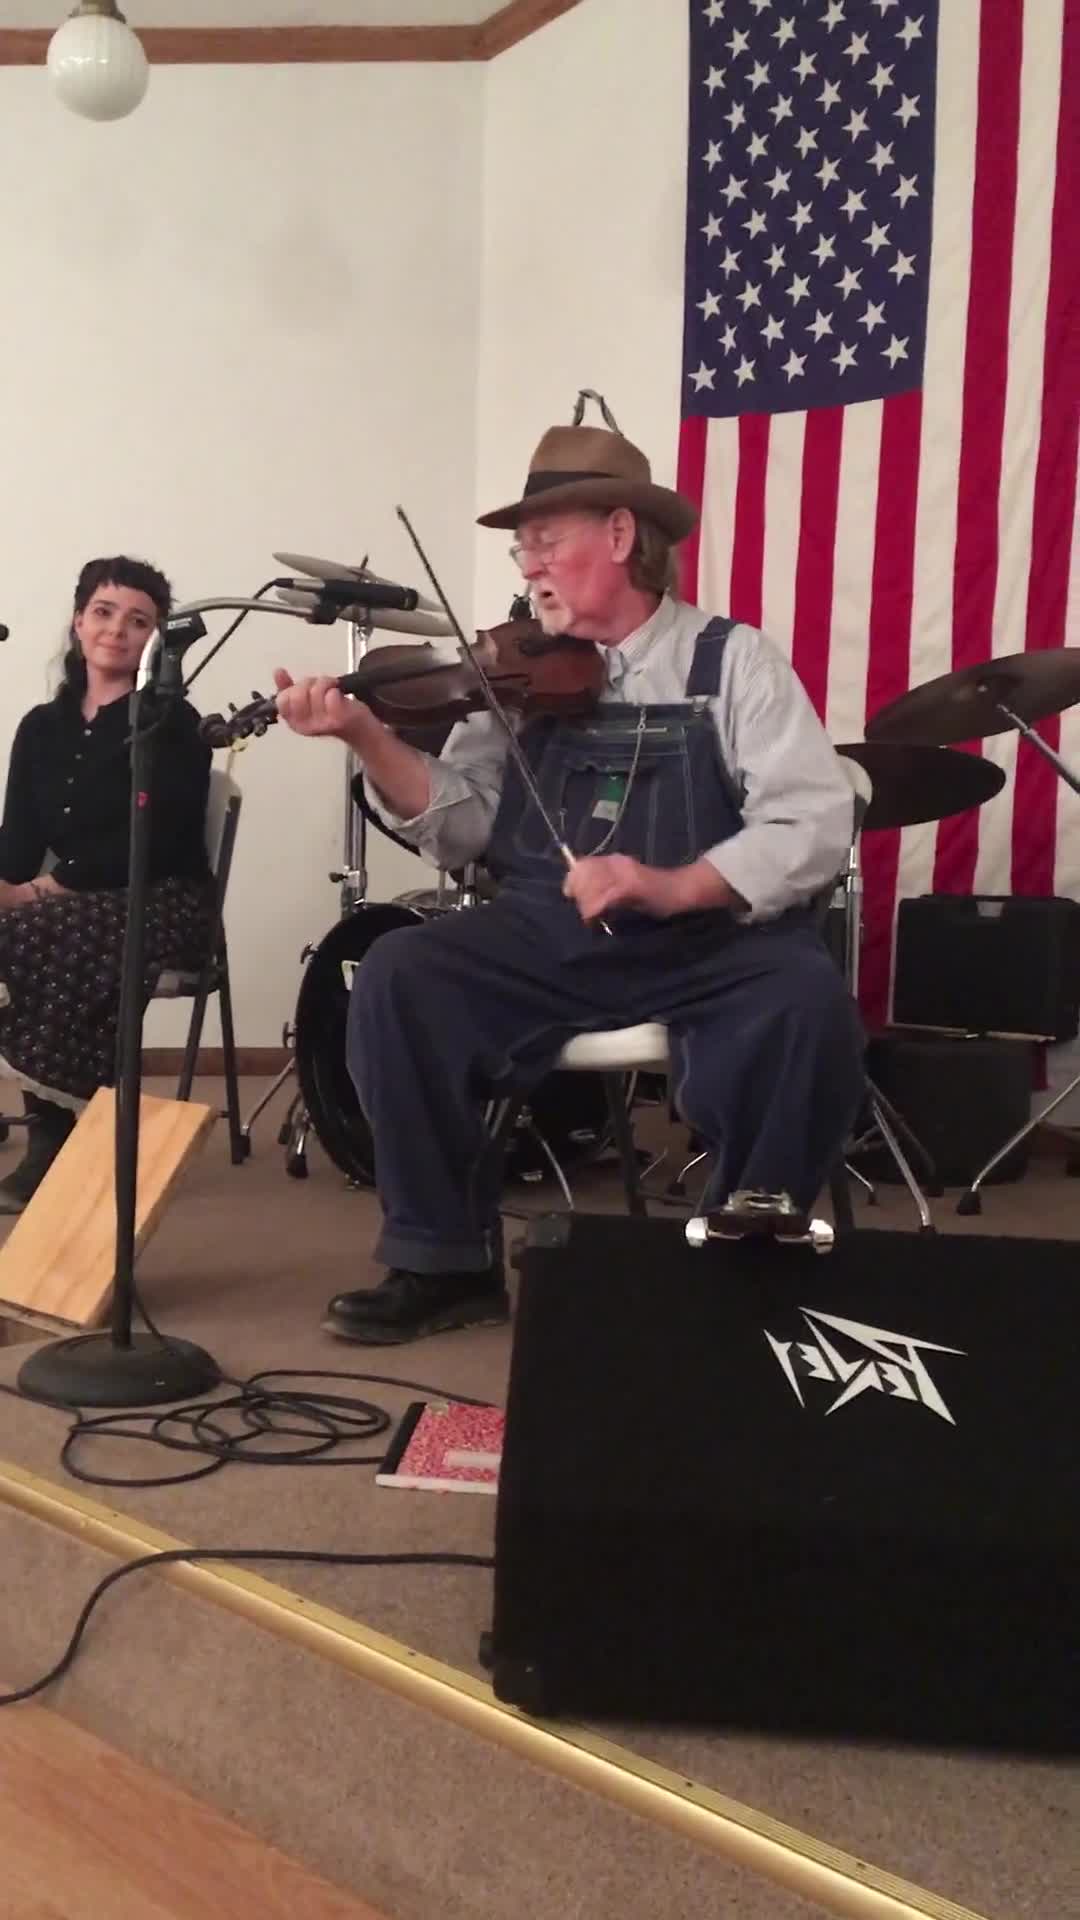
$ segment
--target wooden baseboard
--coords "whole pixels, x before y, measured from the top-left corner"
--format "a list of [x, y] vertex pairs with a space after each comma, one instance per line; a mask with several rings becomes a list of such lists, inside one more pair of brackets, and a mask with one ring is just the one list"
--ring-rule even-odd
[[[278, 1046], [242, 1047], [237, 1049], [237, 1069], [240, 1077], [272, 1077], [282, 1070], [290, 1056], [285, 1048]], [[183, 1048], [146, 1048], [143, 1054], [143, 1074], [148, 1077], [170, 1077], [179, 1075], [183, 1061]], [[221, 1047], [209, 1048], [200, 1048], [197, 1070], [199, 1075], [220, 1077], [224, 1071], [223, 1053]]]
[[[485, 61], [496, 57], [578, 4], [581, 0], [511, 0], [484, 21], [472, 24], [380, 26], [323, 25], [266, 27], [141, 28], [133, 22], [151, 65], [182, 64], [275, 64]], [[54, 27], [39, 29], [0, 28], [0, 66], [43, 65]]]

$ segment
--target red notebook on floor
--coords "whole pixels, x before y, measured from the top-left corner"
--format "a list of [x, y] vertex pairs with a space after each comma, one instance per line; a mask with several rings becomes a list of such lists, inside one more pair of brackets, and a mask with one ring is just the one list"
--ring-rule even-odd
[[413, 1402], [404, 1415], [376, 1477], [377, 1486], [438, 1491], [496, 1493], [503, 1443], [504, 1413], [501, 1408], [438, 1400]]

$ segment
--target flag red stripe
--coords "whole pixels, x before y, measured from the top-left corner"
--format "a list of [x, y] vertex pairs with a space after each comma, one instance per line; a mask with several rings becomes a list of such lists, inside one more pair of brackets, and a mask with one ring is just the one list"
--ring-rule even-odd
[[[679, 438], [677, 472], [677, 488], [701, 510], [703, 505], [709, 421], [706, 416], [693, 416], [682, 420]], [[693, 531], [681, 545], [678, 552], [681, 596], [686, 601], [696, 605], [698, 591], [701, 530], [699, 521]]]
[[836, 530], [844, 411], [843, 407], [813, 409], [806, 417], [801, 483], [800, 527], [796, 567], [792, 662], [821, 719], [825, 717], [828, 688]]
[[765, 518], [765, 494], [771, 416], [763, 414], [743, 414], [739, 419], [739, 459], [735, 506], [729, 614], [735, 619], [760, 627], [762, 615]]
[[[883, 404], [873, 564], [866, 704], [867, 719], [907, 689], [909, 678], [914, 565], [922, 418], [922, 394], [917, 391], [887, 399]], [[869, 1025], [882, 1025], [888, 1013], [893, 927], [901, 840], [896, 830], [870, 832], [863, 841], [865, 943], [863, 948], [860, 998]]]
[[[983, 0], [981, 11], [977, 119], [972, 217], [972, 250], [968, 298], [954, 572], [952, 655], [954, 669], [985, 660], [993, 653], [993, 617], [998, 569], [998, 517], [1008, 358], [1008, 338], [1020, 120], [1020, 78], [1023, 53], [1023, 0]], [[978, 849], [979, 815], [974, 810], [942, 822], [937, 834], [934, 891], [969, 892], [973, 886]]]
[[[1080, 274], [1075, 235], [1075, 183], [1080, 176], [1080, 8], [1069, 3], [1065, 9], [1057, 146], [1056, 184], [1051, 223], [1051, 251], [1046, 314], [1041, 429], [1035, 477], [1025, 645], [1029, 648], [1059, 647], [1065, 643], [1071, 545], [1076, 501], [1078, 438], [1077, 396], [1080, 391]], [[1021, 741], [1018, 754], [1014, 802], [1011, 887], [1015, 893], [1047, 895], [1054, 891], [1057, 774], [1035, 749]], [[1061, 735], [1057, 717], [1041, 722], [1040, 732], [1056, 749]]]

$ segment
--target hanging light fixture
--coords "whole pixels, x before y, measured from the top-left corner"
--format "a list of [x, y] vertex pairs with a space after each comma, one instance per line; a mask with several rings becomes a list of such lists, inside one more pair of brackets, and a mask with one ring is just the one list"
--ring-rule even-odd
[[67, 108], [85, 118], [100, 121], [117, 120], [131, 113], [143, 100], [149, 81], [149, 67], [143, 47], [113, 0], [81, 0], [67, 20], [52, 37], [47, 52], [47, 69], [56, 95]]

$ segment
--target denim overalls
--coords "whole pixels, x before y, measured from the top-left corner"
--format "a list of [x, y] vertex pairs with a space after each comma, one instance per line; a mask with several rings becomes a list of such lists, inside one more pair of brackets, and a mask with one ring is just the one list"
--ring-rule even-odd
[[[661, 922], [632, 909], [608, 915], [613, 937], [584, 922], [562, 892], [567, 868], [514, 763], [509, 761], [485, 862], [501, 884], [493, 903], [381, 936], [357, 971], [349, 1015], [349, 1068], [374, 1135], [377, 1184], [385, 1215], [377, 1258], [417, 1272], [479, 1271], [490, 1264], [497, 1241], [499, 1187], [484, 1154], [483, 1096], [494, 1085], [536, 1085], [573, 1033], [659, 1019], [669, 1024], [673, 1097], [687, 1124], [718, 1150], [711, 1200], [739, 1187], [787, 1190], [799, 1205], [811, 1206], [853, 1122], [862, 1087], [861, 1033], [842, 979], [803, 907], [758, 926], [740, 924], [726, 909], [688, 913]], [[521, 744], [556, 832], [576, 855], [622, 852], [659, 867], [686, 864], [741, 829], [738, 797], [722, 761], [708, 699], [717, 692], [730, 621], [714, 619], [698, 637], [684, 703], [642, 707], [605, 703], [584, 720], [534, 719], [522, 731]]]

